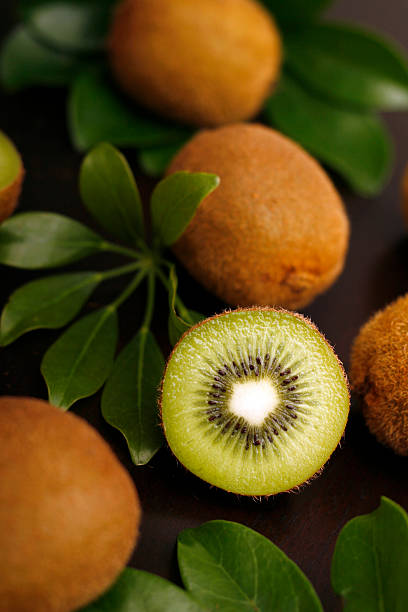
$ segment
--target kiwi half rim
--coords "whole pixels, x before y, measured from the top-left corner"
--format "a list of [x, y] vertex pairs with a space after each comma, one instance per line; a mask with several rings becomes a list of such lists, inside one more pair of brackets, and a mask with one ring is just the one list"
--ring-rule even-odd
[[24, 175], [24, 170], [22, 160], [17, 150], [12, 142], [4, 133], [0, 131], [0, 223], [10, 215], [14, 210], [17, 204]]
[[20, 174], [22, 169], [22, 164], [20, 155], [12, 142], [4, 133], [0, 131], [0, 192], [14, 183]]
[[[350, 401], [348, 383], [343, 367], [330, 345], [314, 324], [302, 315], [285, 310], [267, 307], [255, 307], [223, 312], [199, 323], [186, 332], [172, 351], [163, 376], [160, 400], [161, 422], [170, 448], [178, 460], [190, 471], [210, 484], [237, 494], [253, 496], [267, 496], [297, 488], [318, 474], [339, 443], [346, 425]], [[224, 336], [230, 343], [221, 343]]]

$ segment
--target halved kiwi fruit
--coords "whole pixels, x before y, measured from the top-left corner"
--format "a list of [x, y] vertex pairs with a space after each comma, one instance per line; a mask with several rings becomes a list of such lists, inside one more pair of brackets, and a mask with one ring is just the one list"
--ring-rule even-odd
[[264, 496], [292, 489], [304, 483], [319, 471], [337, 446], [346, 425], [349, 408], [349, 397], [347, 381], [341, 364], [330, 346], [314, 325], [301, 315], [282, 310], [264, 308], [235, 310], [210, 318], [190, 329], [176, 346], [169, 359], [162, 384], [161, 409], [163, 427], [170, 448], [182, 464], [193, 473], [211, 484], [231, 492], [245, 495]]
[[14, 145], [11, 141], [4, 133], [0, 131], [0, 223], [6, 219], [14, 210], [17, 204], [20, 193], [24, 173], [22, 161], [20, 156]]

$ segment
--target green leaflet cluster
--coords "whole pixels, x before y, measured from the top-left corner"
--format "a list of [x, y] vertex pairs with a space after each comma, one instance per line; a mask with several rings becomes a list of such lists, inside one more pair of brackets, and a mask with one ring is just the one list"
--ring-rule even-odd
[[[274, 94], [266, 101], [262, 116], [264, 121], [291, 137], [343, 177], [357, 193], [370, 197], [380, 191], [388, 178], [393, 155], [389, 136], [377, 113], [382, 110], [390, 111], [408, 109], [408, 63], [402, 52], [393, 43], [378, 35], [354, 26], [321, 20], [320, 15], [332, 0], [261, 0], [277, 20], [283, 37], [285, 60], [280, 81]], [[124, 99], [110, 79], [103, 53], [104, 42], [116, 0], [20, 0], [20, 10], [22, 21], [8, 37], [0, 56], [0, 79], [5, 89], [14, 91], [33, 85], [68, 86], [68, 120], [72, 143], [80, 151], [85, 151], [102, 141], [138, 149], [140, 164], [146, 173], [153, 176], [161, 176], [173, 155], [192, 135], [192, 129], [159, 119]]]
[[[111, 252], [121, 255], [128, 260], [124, 265], [104, 271], [69, 272], [37, 279], [17, 289], [10, 297], [3, 310], [0, 321], [0, 346], [6, 346], [25, 333], [38, 328], [57, 329], [70, 323], [78, 314], [99, 284], [119, 276], [130, 276], [131, 280], [112, 302], [78, 319], [65, 330], [43, 356], [41, 370], [48, 388], [50, 402], [65, 411], [78, 400], [94, 394], [106, 383], [102, 396], [101, 406], [104, 419], [123, 433], [127, 441], [132, 459], [138, 465], [147, 463], [161, 445], [162, 439], [157, 417], [157, 391], [163, 373], [164, 359], [150, 329], [154, 308], [156, 280], [160, 281], [169, 292], [169, 338], [175, 344], [182, 333], [203, 316], [186, 308], [177, 294], [177, 276], [173, 265], [163, 257], [163, 250], [178, 239], [192, 218], [199, 203], [218, 186], [219, 178], [213, 174], [180, 172], [160, 181], [152, 195], [150, 208], [153, 234], [152, 247], [146, 241], [141, 200], [134, 177], [123, 155], [109, 144], [102, 143], [92, 150], [83, 161], [80, 174], [80, 189], [83, 203], [102, 228], [119, 242], [111, 242], [77, 221], [55, 213], [41, 212], [20, 213], [7, 220], [0, 228], [0, 264], [34, 270], [65, 266], [88, 256]], [[115, 359], [118, 339], [118, 309], [143, 282], [148, 288], [143, 322], [136, 335]]]
[[[265, 537], [242, 525], [226, 521], [212, 521], [193, 529], [187, 529], [179, 535], [177, 548], [179, 569], [185, 590], [153, 574], [128, 568], [123, 572], [114, 586], [96, 602], [83, 609], [83, 612], [164, 612], [172, 611], [183, 612], [322, 612], [323, 608], [313, 587], [301, 570], [277, 547]], [[335, 592], [343, 598], [345, 612], [404, 612], [408, 605], [408, 588], [406, 579], [408, 567], [408, 517], [404, 510], [394, 502], [383, 497], [379, 508], [370, 514], [352, 519], [341, 531], [336, 544], [331, 569], [332, 585]]]

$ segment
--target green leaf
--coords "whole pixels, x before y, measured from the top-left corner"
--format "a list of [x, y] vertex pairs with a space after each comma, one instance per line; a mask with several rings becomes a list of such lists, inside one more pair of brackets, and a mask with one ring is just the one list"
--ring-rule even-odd
[[163, 439], [158, 420], [158, 410], [157, 405], [158, 391], [164, 368], [164, 360], [161, 352], [151, 332], [143, 328], [135, 337], [122, 351], [116, 360], [112, 373], [105, 387], [102, 398], [102, 413], [104, 418], [108, 423], [122, 432], [126, 439], [133, 462], [137, 465], [143, 465], [147, 463], [162, 445]]
[[74, 318], [102, 279], [102, 275], [94, 272], [83, 272], [44, 278], [33, 281], [17, 289], [11, 296], [2, 313], [0, 325], [0, 345], [5, 346], [11, 343], [26, 332], [40, 328], [48, 328], [55, 329], [65, 325]]
[[270, 123], [302, 145], [311, 153], [342, 175], [357, 193], [367, 196], [373, 196], [382, 189], [389, 175], [392, 158], [392, 145], [383, 125], [375, 115], [356, 112], [334, 106], [314, 96], [287, 74], [282, 76], [277, 92], [266, 102], [265, 115]]
[[0, 62], [0, 78], [2, 86], [9, 91], [14, 91], [35, 85], [58, 86], [66, 85], [72, 81], [78, 70], [78, 62], [74, 57], [57, 52], [43, 45], [33, 38], [25, 26], [18, 25], [6, 39], [1, 51]]
[[173, 158], [186, 142], [182, 141], [175, 144], [165, 145], [161, 147], [150, 148], [139, 151], [139, 163], [145, 174], [154, 178], [160, 178], [165, 172]]
[[114, 145], [124, 147], [153, 147], [180, 141], [187, 137], [190, 131], [171, 123], [166, 123], [152, 116], [129, 103], [116, 92], [109, 79], [100, 72], [87, 70], [78, 75], [71, 88], [68, 106], [68, 115], [71, 138], [75, 146], [80, 152], [104, 141], [108, 141]]
[[303, 24], [316, 18], [316, 16], [327, 8], [331, 4], [333, 0], [262, 0], [263, 4], [270, 10], [278, 22], [285, 26], [292, 24]]
[[50, 403], [65, 410], [78, 400], [96, 393], [104, 383], [110, 373], [113, 364], [117, 341], [118, 330], [117, 311], [111, 307], [106, 307], [84, 317], [68, 328], [46, 352], [41, 365], [41, 372], [47, 384]]
[[20, 268], [31, 269], [49, 268], [66, 265], [104, 249], [105, 243], [102, 238], [82, 224], [72, 219], [55, 213], [41, 212], [28, 212], [15, 215], [2, 224], [0, 230], [0, 263]]
[[379, 508], [370, 514], [351, 519], [342, 530], [337, 541], [332, 563], [332, 584], [335, 591], [345, 599], [344, 612], [405, 612], [408, 608], [408, 515], [399, 505], [383, 496]]
[[27, 25], [31, 28], [35, 35], [47, 45], [57, 49], [72, 52], [91, 52], [103, 50], [113, 7], [113, 0], [56, 0], [29, 1], [25, 0], [20, 9]]
[[324, 23], [315, 25], [286, 38], [285, 43], [285, 58], [290, 68], [302, 82], [315, 92], [342, 105], [354, 105], [367, 109], [395, 110], [408, 108], [408, 67], [407, 60], [394, 45], [378, 35], [352, 26], [332, 23]]
[[193, 310], [183, 309], [183, 316], [179, 316], [176, 311], [176, 301], [178, 281], [174, 265], [171, 267], [169, 278], [170, 283], [169, 300], [169, 313], [168, 330], [170, 343], [174, 346], [183, 334], [194, 325], [205, 318], [205, 316]]
[[203, 610], [183, 589], [160, 577], [143, 571], [125, 568], [113, 586], [95, 602], [82, 609], [81, 612], [203, 612]]
[[197, 528], [184, 530], [178, 537], [178, 560], [183, 583], [197, 601], [211, 611], [236, 612], [269, 612], [273, 611], [288, 612], [322, 612], [321, 604], [311, 584], [297, 566], [284, 553], [265, 537], [242, 525], [226, 521], [211, 521]]
[[201, 173], [192, 173], [183, 171], [172, 174], [160, 182], [153, 192], [151, 200], [151, 212], [154, 237], [164, 246], [170, 246], [180, 237], [194, 216], [197, 209], [202, 200], [212, 192], [219, 185], [220, 179], [215, 174]]
[[102, 143], [97, 146], [87, 155], [82, 164], [80, 174], [80, 189], [82, 200], [90, 212], [103, 228], [121, 241], [133, 243], [144, 236], [143, 221], [143, 211], [139, 192], [132, 172], [124, 156], [110, 144]]

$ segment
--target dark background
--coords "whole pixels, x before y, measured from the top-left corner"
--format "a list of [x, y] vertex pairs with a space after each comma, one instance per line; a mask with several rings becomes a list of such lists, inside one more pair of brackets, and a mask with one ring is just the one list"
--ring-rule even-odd
[[[141, 498], [144, 514], [139, 544], [130, 561], [130, 565], [179, 581], [175, 551], [177, 534], [184, 528], [193, 527], [211, 519], [228, 519], [248, 525], [268, 537], [299, 565], [314, 585], [327, 611], [336, 612], [342, 605], [330, 586], [330, 564], [336, 538], [340, 529], [352, 517], [376, 509], [382, 495], [387, 495], [408, 510], [407, 461], [379, 445], [369, 433], [353, 402], [353, 410], [342, 445], [334, 454], [321, 476], [298, 493], [284, 494], [259, 502], [238, 497], [209, 487], [185, 471], [165, 448], [146, 467], [135, 467], [130, 461], [124, 438], [101, 419], [98, 396], [78, 403], [73, 410], [90, 421], [111, 444], [134, 478]], [[396, 145], [396, 159], [392, 177], [385, 191], [376, 199], [366, 200], [353, 195], [343, 183], [334, 177], [343, 196], [351, 219], [352, 235], [345, 271], [334, 286], [304, 311], [318, 326], [332, 343], [347, 369], [351, 344], [360, 326], [372, 313], [408, 290], [408, 244], [400, 210], [400, 185], [404, 166], [408, 161], [408, 119], [407, 112], [385, 116]], [[64, 213], [92, 225], [79, 200], [77, 178], [81, 157], [71, 149], [65, 123], [65, 92], [61, 90], [34, 89], [12, 96], [0, 95], [0, 126], [16, 143], [23, 157], [27, 173], [19, 210], [49, 210]], [[27, 395], [46, 398], [46, 388], [39, 371], [41, 356], [59, 332], [37, 331], [24, 336], [0, 352], [0, 394]], [[404, 0], [342, 0], [338, 0], [329, 13], [340, 20], [359, 22], [392, 36], [408, 49], [408, 2]], [[225, 307], [180, 270], [180, 292], [186, 304], [209, 315]], [[121, 309], [122, 345], [140, 323], [144, 301], [143, 291]], [[36, 274], [0, 267], [0, 304], [4, 303], [11, 291], [24, 282], [35, 278]], [[166, 337], [167, 315], [167, 295], [159, 292], [153, 328], [166, 354], [169, 350]], [[16, 1], [1, 0], [0, 41], [15, 21]], [[123, 281], [117, 280], [105, 285], [95, 294], [91, 308], [112, 298]], [[76, 267], [90, 270], [101, 264], [92, 260]], [[142, 190], [146, 196], [152, 184], [141, 178]], [[135, 153], [129, 153], [129, 161], [136, 168]], [[108, 265], [118, 263], [108, 257]]]

